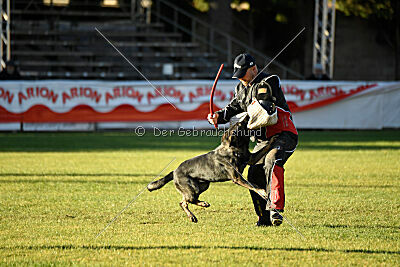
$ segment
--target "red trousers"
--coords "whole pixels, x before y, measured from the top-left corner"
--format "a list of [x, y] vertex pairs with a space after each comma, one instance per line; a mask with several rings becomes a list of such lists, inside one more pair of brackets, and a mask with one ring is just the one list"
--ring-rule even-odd
[[271, 208], [283, 210], [285, 205], [285, 201], [284, 182], [284, 168], [279, 166], [275, 165], [273, 169], [271, 180], [270, 198], [271, 200]]

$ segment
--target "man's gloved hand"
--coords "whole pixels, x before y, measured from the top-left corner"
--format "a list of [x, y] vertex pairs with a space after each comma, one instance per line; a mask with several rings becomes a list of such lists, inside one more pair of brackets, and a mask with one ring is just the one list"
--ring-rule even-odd
[[216, 113], [213, 114], [209, 113], [207, 117], [208, 122], [213, 125], [216, 125], [217, 124], [218, 118], [219, 115]]

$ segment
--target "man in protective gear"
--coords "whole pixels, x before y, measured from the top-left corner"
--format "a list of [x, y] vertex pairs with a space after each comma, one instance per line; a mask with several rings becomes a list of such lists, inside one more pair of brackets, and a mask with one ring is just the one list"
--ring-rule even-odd
[[[298, 133], [293, 122], [292, 116], [280, 85], [280, 78], [276, 75], [270, 75], [263, 72], [259, 73], [253, 57], [248, 54], [240, 54], [235, 58], [233, 78], [237, 78], [240, 81], [236, 87], [234, 97], [226, 107], [214, 113], [208, 115], [208, 121], [213, 124], [223, 124], [229, 122], [231, 118], [240, 113], [247, 112], [250, 118], [248, 124], [248, 128], [253, 129], [259, 128], [255, 137], [256, 145], [252, 153], [257, 162], [252, 162], [248, 172], [248, 178], [249, 182], [267, 190], [269, 194], [269, 203], [258, 195], [251, 191], [250, 192], [256, 213], [259, 217], [256, 226], [278, 226], [283, 222], [283, 218], [281, 214], [284, 210], [285, 201], [284, 186], [284, 165], [297, 147], [298, 139]], [[271, 143], [269, 150], [264, 149]]]

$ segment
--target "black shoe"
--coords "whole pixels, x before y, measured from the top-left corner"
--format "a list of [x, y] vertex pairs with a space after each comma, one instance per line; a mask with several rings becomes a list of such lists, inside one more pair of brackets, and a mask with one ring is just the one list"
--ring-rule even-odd
[[283, 217], [280, 213], [284, 212], [282, 211], [284, 210], [271, 210], [270, 217], [271, 223], [273, 226], [277, 226], [281, 225], [283, 221]]
[[272, 224], [270, 219], [269, 216], [259, 216], [259, 218], [256, 224], [257, 227], [264, 227], [271, 226], [274, 224]]

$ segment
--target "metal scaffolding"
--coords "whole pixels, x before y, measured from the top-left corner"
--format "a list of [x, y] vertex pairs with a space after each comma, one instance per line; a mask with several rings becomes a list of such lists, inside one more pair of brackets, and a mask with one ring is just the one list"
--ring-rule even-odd
[[0, 68], [1, 70], [6, 67], [6, 62], [11, 59], [11, 53], [10, 32], [10, 0], [0, 0], [0, 37], [1, 41], [0, 48], [0, 53], [1, 57], [0, 62]]
[[315, 0], [315, 7], [314, 30], [314, 36], [313, 59], [313, 71], [318, 63], [322, 65], [323, 72], [327, 74], [331, 79], [333, 78], [334, 56], [335, 23], [335, 4], [336, 0]]

